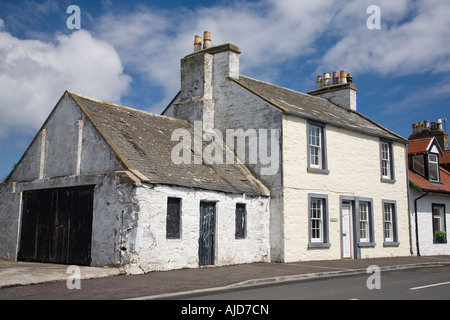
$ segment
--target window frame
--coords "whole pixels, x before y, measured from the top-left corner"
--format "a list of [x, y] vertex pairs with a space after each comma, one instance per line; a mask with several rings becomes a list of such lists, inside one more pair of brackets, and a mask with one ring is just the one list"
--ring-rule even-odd
[[[247, 237], [247, 207], [245, 203], [236, 203], [235, 210], [235, 239], [246, 239]], [[237, 209], [242, 206], [243, 206], [243, 212], [241, 212]], [[242, 213], [242, 217], [241, 215], [239, 220], [238, 214], [239, 214]]]
[[[383, 234], [384, 246], [399, 246], [400, 244], [398, 240], [398, 234], [397, 211], [397, 204], [395, 200], [382, 200], [382, 206], [383, 228]], [[386, 206], [388, 206], [391, 208], [390, 217], [391, 215], [390, 222], [390, 233], [391, 233], [389, 237], [387, 237], [386, 230], [386, 223], [389, 221], [386, 221]]]
[[[326, 124], [317, 121], [311, 120], [307, 120], [307, 171], [312, 172], [328, 174], [329, 172], [327, 164], [327, 155], [326, 132]], [[318, 138], [320, 145], [312, 144], [310, 137], [311, 137], [310, 133], [313, 128], [319, 132], [319, 136]], [[311, 148], [318, 148], [319, 152], [318, 157], [318, 164], [313, 164], [311, 160], [312, 155]]]
[[[435, 237], [435, 232], [438, 231], [445, 231], [447, 234], [446, 221], [446, 208], [445, 204], [432, 203], [432, 227], [433, 235], [432, 233], [433, 243], [447, 243], [447, 235], [444, 242], [438, 242]], [[439, 217], [440, 219], [440, 227], [444, 230], [436, 230], [434, 221], [435, 219], [435, 208], [442, 208], [442, 212], [441, 212]]]
[[[440, 176], [439, 159], [439, 155], [434, 153], [429, 153], [428, 156], [428, 177], [430, 182], [436, 183], [440, 183]], [[436, 179], [432, 179], [431, 172], [431, 168], [432, 164], [434, 165], [436, 174]], [[434, 161], [432, 162], [430, 158], [431, 156], [436, 157], [436, 161]]]
[[[379, 145], [380, 153], [380, 165], [381, 181], [384, 182], [395, 182], [395, 175], [394, 154], [393, 141], [388, 139], [380, 138], [380, 147]], [[384, 150], [383, 151], [383, 146], [387, 146], [388, 157], [390, 157], [387, 159], [383, 158]], [[383, 171], [385, 166], [384, 165], [386, 161], [387, 163], [387, 167], [388, 175], [384, 175]]]
[[[166, 239], [171, 240], [181, 239], [182, 237], [182, 198], [176, 197], [167, 197], [166, 218]], [[169, 209], [170, 204], [170, 200], [175, 200], [175, 198], [178, 202], [177, 218], [176, 216], [175, 219], [169, 216], [169, 212], [173, 212]], [[171, 225], [173, 222], [177, 224], [179, 225], [172, 228]], [[176, 232], [174, 231], [176, 228]]]
[[[308, 229], [309, 241], [308, 248], [327, 248], [331, 246], [329, 242], [328, 202], [328, 195], [322, 194], [317, 194], [309, 193], [308, 196]], [[318, 238], [313, 238], [313, 222], [312, 213], [313, 207], [312, 205], [313, 201], [319, 201], [321, 204], [320, 208], [321, 212], [321, 216], [320, 219], [315, 219], [315, 221], [320, 221], [320, 229], [319, 227], [320, 237]]]

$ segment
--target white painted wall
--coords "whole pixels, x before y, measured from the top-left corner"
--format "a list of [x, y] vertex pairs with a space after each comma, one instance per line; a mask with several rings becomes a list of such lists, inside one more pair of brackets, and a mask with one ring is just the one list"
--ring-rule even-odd
[[[396, 183], [381, 182], [379, 144], [379, 138], [327, 125], [326, 130], [328, 165], [329, 174], [307, 172], [307, 124], [306, 119], [285, 115], [283, 123], [283, 159], [285, 251], [285, 261], [336, 259], [341, 259], [341, 245], [340, 196], [372, 198], [373, 204], [375, 235], [376, 246], [372, 248], [361, 248], [361, 258], [367, 258], [397, 256], [406, 256], [410, 254], [409, 243], [407, 184], [405, 154], [405, 145], [394, 142], [395, 175]], [[328, 194], [329, 236], [331, 247], [327, 248], [308, 248], [309, 239], [308, 220], [308, 193]], [[383, 199], [397, 201], [398, 234], [400, 245], [396, 247], [384, 247], [382, 204]]]
[[[450, 240], [445, 243], [433, 243], [432, 204], [441, 204], [445, 205], [446, 212], [445, 217], [446, 217], [447, 239], [449, 239], [448, 234], [450, 226], [450, 196], [441, 194], [430, 194], [417, 201], [418, 221], [418, 228], [420, 253], [422, 256], [439, 255], [450, 255]], [[410, 200], [411, 220], [413, 228], [411, 229], [412, 247], [415, 254], [417, 254], [414, 208], [414, 200], [425, 193], [420, 193], [411, 188], [410, 193], [411, 195]]]
[[[123, 268], [129, 273], [139, 273], [157, 270], [166, 270], [184, 268], [198, 268], [198, 247], [200, 220], [200, 201], [216, 201], [215, 264], [219, 266], [225, 265], [269, 261], [269, 202], [267, 198], [259, 197], [249, 197], [242, 195], [232, 195], [223, 193], [159, 185], [155, 186], [145, 185], [136, 189], [136, 198], [139, 209], [134, 252], [127, 255], [127, 263]], [[182, 198], [182, 228], [182, 234], [180, 239], [166, 239], [167, 197], [175, 197]], [[246, 203], [247, 209], [247, 239], [235, 239], [235, 209], [236, 203]]]

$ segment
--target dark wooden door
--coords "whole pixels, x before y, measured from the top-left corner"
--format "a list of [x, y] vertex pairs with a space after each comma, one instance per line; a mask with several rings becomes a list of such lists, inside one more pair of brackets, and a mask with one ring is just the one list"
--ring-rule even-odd
[[87, 187], [81, 187], [27, 191], [23, 193], [23, 207], [21, 237], [18, 259], [24, 261], [29, 261], [85, 265], [90, 265], [91, 255], [91, 248], [93, 201], [94, 190], [92, 185]]
[[215, 202], [200, 202], [200, 224], [199, 247], [199, 265], [201, 266], [214, 264], [214, 252], [215, 238], [214, 234], [215, 230]]

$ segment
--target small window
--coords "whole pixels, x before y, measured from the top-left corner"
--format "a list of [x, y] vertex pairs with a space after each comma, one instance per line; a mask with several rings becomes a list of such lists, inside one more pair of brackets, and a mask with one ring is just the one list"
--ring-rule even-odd
[[167, 203], [167, 207], [166, 230], [166, 239], [181, 239], [181, 198], [175, 198], [169, 197]]
[[438, 156], [435, 154], [429, 154], [428, 158], [429, 160], [429, 179], [430, 181], [439, 182], [439, 165]]
[[361, 202], [359, 203], [360, 217], [360, 241], [363, 242], [369, 242], [370, 240], [369, 218], [369, 203], [365, 202]]
[[311, 194], [309, 196], [309, 247], [330, 247], [328, 233], [328, 220], [327, 195]]
[[245, 239], [246, 237], [246, 219], [247, 221], [246, 212], [246, 204], [237, 203], [236, 206], [236, 212], [235, 210], [236, 217], [235, 238], [238, 239]]
[[384, 235], [384, 245], [386, 246], [399, 245], [398, 241], [397, 232], [397, 224], [396, 205], [396, 201], [383, 201], [383, 213]]
[[434, 241], [441, 242], [446, 242], [447, 237], [446, 236], [445, 210], [445, 205], [434, 204], [432, 205], [433, 219], [433, 237]]
[[382, 180], [387, 181], [394, 181], [395, 177], [394, 176], [394, 169], [393, 148], [393, 144], [391, 141], [383, 140], [381, 141], [380, 142], [380, 147], [381, 169], [381, 176]]
[[307, 131], [308, 139], [308, 171], [328, 173], [327, 166], [326, 149], [325, 128], [325, 124], [313, 121], [308, 121], [308, 127]]
[[425, 172], [424, 159], [423, 155], [414, 155], [412, 159], [413, 161], [413, 170], [422, 175], [423, 176], [425, 176]]

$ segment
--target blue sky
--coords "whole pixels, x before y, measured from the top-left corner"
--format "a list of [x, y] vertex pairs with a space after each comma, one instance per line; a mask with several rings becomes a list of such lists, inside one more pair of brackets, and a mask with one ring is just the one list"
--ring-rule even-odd
[[[425, 120], [434, 121], [439, 118], [450, 118], [450, 1], [446, 0], [328, 0], [308, 1], [304, 0], [216, 1], [207, 0], [197, 1], [120, 1], [116, 0], [90, 1], [49, 0], [43, 1], [8, 1], [0, 0], [0, 154], [0, 179], [9, 173], [14, 163], [18, 161], [60, 97], [66, 89], [91, 97], [160, 114], [179, 90], [179, 67], [181, 58], [192, 52], [194, 36], [211, 30], [213, 46], [231, 42], [241, 49], [240, 73], [306, 93], [316, 88], [316, 75], [343, 69], [352, 74], [358, 90], [358, 111], [405, 138], [411, 133], [411, 124]], [[81, 30], [69, 30], [65, 21], [71, 16], [66, 12], [69, 5], [78, 5], [81, 11]], [[380, 7], [381, 29], [368, 29], [366, 23], [371, 14], [366, 11], [371, 4]]]

